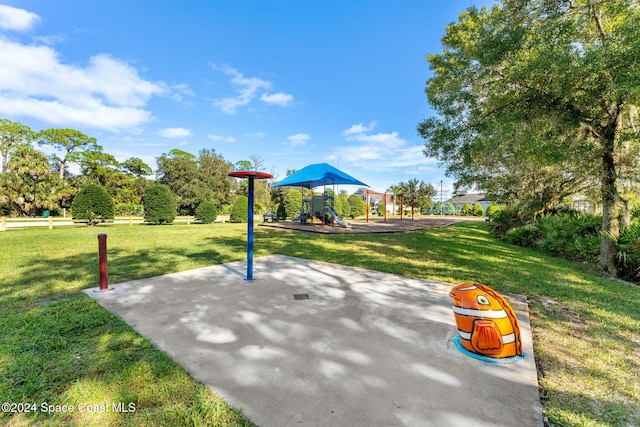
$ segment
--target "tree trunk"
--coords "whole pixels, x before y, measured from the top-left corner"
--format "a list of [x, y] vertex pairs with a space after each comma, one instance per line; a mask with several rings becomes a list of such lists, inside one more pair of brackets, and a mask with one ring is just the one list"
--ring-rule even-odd
[[613, 277], [617, 277], [617, 267], [616, 258], [617, 250], [616, 243], [620, 233], [619, 220], [620, 216], [616, 166], [615, 157], [615, 148], [619, 137], [619, 133], [622, 125], [622, 103], [616, 103], [611, 107], [609, 116], [610, 120], [608, 124], [603, 130], [601, 137], [603, 145], [602, 150], [602, 178], [601, 182], [603, 217], [603, 223], [602, 230], [608, 235], [601, 238], [600, 263], [604, 271]]
[[59, 176], [62, 181], [64, 179], [65, 165], [66, 161], [67, 160], [64, 159], [60, 160], [59, 169]]

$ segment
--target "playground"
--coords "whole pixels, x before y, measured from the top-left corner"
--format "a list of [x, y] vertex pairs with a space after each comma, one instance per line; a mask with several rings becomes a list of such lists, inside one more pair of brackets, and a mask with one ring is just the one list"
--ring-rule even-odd
[[[387, 197], [392, 195], [364, 189], [364, 198], [366, 207], [366, 220], [348, 220], [342, 217], [336, 212], [334, 195], [336, 185], [353, 185], [368, 187], [365, 183], [325, 163], [309, 165], [273, 185], [274, 188], [281, 187], [298, 187], [311, 190], [322, 186], [323, 190], [319, 195], [314, 193], [312, 197], [303, 199], [299, 214], [288, 221], [275, 221], [275, 215], [271, 213], [263, 216], [264, 221], [261, 226], [292, 230], [326, 234], [390, 233], [400, 233], [424, 230], [452, 225], [467, 219], [451, 217], [439, 217], [435, 216], [425, 217], [415, 215], [417, 210], [413, 199], [400, 196], [399, 207], [400, 217], [387, 217]], [[383, 212], [378, 216], [368, 214], [371, 206], [369, 197], [374, 194], [382, 197]], [[402, 212], [410, 207], [409, 214], [403, 217]], [[327, 187], [331, 188], [331, 192], [327, 192]]]
[[304, 223], [291, 221], [285, 222], [264, 222], [259, 225], [274, 228], [306, 232], [326, 234], [350, 234], [373, 233], [404, 233], [448, 226], [461, 222], [469, 220], [468, 218], [462, 219], [463, 218], [448, 217], [442, 218], [429, 216], [412, 219], [410, 217], [405, 219], [393, 218], [369, 220], [348, 220], [350, 227], [344, 227], [331, 224], [324, 224], [320, 222], [308, 223]]

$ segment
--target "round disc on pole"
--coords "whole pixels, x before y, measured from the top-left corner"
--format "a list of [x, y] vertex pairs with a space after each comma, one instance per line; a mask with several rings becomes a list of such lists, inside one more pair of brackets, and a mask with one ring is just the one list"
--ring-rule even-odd
[[237, 178], [247, 178], [251, 177], [255, 179], [266, 179], [274, 177], [270, 174], [265, 172], [255, 171], [232, 171], [234, 172], [229, 172], [228, 175], [229, 176]]

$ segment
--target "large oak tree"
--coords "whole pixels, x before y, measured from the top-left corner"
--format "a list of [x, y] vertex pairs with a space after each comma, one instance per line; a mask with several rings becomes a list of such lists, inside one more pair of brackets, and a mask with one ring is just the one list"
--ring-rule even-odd
[[[440, 159], [461, 184], [505, 194], [518, 201], [538, 199], [536, 209], [542, 212], [551, 204], [594, 183], [599, 184], [603, 213], [603, 230], [614, 239], [619, 235], [620, 208], [622, 204], [620, 172], [638, 139], [635, 123], [638, 117], [635, 107], [640, 102], [640, 8], [637, 1], [622, 0], [505, 0], [490, 9], [470, 8], [460, 15], [459, 20], [446, 28], [442, 54], [427, 55], [433, 75], [427, 82], [426, 95], [439, 116], [426, 119], [417, 128], [426, 141], [425, 154]], [[610, 275], [616, 275], [615, 244], [611, 239], [602, 238], [601, 265]], [[632, 167], [638, 165], [637, 158], [631, 161]]]

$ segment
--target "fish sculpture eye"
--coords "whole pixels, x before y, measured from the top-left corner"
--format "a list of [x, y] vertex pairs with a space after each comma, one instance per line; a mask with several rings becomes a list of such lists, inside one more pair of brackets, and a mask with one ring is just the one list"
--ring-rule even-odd
[[488, 298], [484, 295], [478, 295], [477, 298], [478, 303], [484, 305], [490, 305], [490, 302]]

